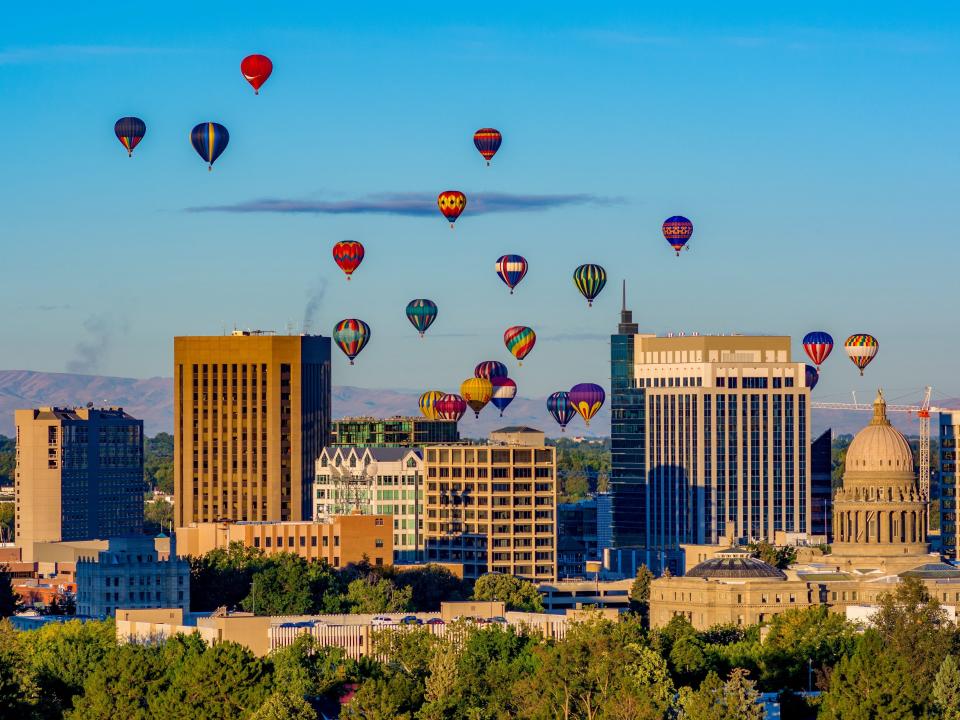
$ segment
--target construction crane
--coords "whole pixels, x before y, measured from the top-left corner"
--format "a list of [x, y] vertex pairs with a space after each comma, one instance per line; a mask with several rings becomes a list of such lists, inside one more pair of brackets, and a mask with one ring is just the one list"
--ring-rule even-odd
[[[930, 463], [930, 424], [931, 412], [939, 412], [947, 409], [930, 406], [932, 386], [925, 386], [923, 398], [918, 405], [895, 405], [887, 404], [886, 408], [887, 412], [904, 412], [916, 415], [920, 423], [919, 466], [920, 491], [924, 501], [930, 501], [930, 482], [931, 478]], [[859, 404], [853, 390], [853, 403], [811, 402], [812, 409], [845, 410], [872, 410], [872, 405]]]

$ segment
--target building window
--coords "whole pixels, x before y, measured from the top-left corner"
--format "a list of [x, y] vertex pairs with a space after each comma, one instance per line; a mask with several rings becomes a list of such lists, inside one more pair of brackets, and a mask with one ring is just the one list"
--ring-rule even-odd
[[383, 518], [379, 517], [375, 519], [375, 526], [383, 526], [384, 522]]
[[383, 548], [384, 547], [384, 543], [382, 539], [380, 538], [376, 538], [375, 541], [375, 547], [379, 548]]

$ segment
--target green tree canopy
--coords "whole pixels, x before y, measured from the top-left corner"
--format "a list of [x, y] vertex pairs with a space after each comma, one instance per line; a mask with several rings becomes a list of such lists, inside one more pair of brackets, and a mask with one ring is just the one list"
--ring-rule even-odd
[[475, 583], [473, 595], [474, 599], [480, 601], [500, 601], [505, 603], [508, 610], [531, 612], [543, 612], [543, 606], [542, 599], [534, 584], [510, 575], [498, 573], [490, 573], [480, 577]]

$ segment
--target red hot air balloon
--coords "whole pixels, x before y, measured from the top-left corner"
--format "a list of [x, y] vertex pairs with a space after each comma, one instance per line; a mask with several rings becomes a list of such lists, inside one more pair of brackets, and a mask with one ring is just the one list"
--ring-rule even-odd
[[464, 193], [454, 190], [448, 190], [439, 194], [438, 199], [438, 206], [440, 211], [450, 222], [451, 229], [454, 224], [465, 208], [467, 199]]
[[259, 94], [259, 89], [270, 76], [273, 69], [272, 61], [268, 57], [258, 54], [254, 54], [246, 57], [242, 60], [240, 67], [242, 73], [244, 77], [255, 90], [255, 94]]
[[459, 421], [467, 409], [467, 404], [462, 396], [454, 394], [446, 394], [434, 403], [434, 408], [437, 415], [440, 419], [447, 420]]
[[332, 254], [336, 263], [343, 271], [349, 281], [353, 272], [357, 269], [363, 260], [365, 255], [364, 247], [360, 242], [347, 240], [337, 242], [333, 247]]

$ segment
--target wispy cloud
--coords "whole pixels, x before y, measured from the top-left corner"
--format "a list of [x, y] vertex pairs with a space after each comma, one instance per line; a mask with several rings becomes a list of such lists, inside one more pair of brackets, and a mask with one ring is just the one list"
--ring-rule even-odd
[[74, 61], [83, 58], [108, 57], [173, 52], [168, 48], [109, 45], [52, 45], [47, 46], [0, 48], [0, 65], [30, 64], [35, 63]]
[[32, 306], [23, 305], [19, 306], [19, 310], [33, 310], [43, 312], [54, 312], [59, 311], [70, 310], [74, 307], [69, 304], [41, 304]]
[[74, 350], [74, 357], [66, 363], [67, 372], [86, 374], [97, 374], [103, 371], [104, 362], [109, 355], [118, 335], [125, 335], [129, 327], [126, 318], [118, 318], [108, 314], [92, 314], [82, 323], [85, 334], [77, 343]]
[[[274, 198], [259, 199], [224, 205], [201, 206], [186, 208], [188, 212], [311, 214], [376, 214], [410, 216], [432, 216], [437, 213], [436, 196], [429, 193], [404, 193], [397, 192], [372, 194], [358, 198], [341, 200], [305, 200]], [[587, 193], [557, 194], [468, 193], [466, 213], [472, 215], [511, 212], [534, 212], [572, 206], [589, 205], [606, 205], [624, 202], [619, 198], [605, 197]]]

